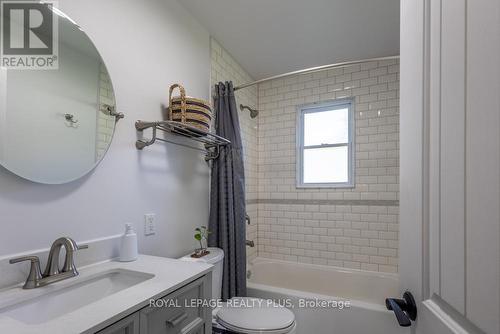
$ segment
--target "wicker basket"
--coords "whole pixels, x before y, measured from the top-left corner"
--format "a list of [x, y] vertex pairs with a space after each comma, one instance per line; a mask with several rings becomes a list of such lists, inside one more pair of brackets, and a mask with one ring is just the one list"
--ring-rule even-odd
[[[173, 84], [169, 90], [169, 120], [176, 121], [188, 125], [203, 131], [209, 132], [212, 118], [212, 113], [210, 105], [206, 101], [186, 96], [185, 88], [179, 84]], [[180, 96], [172, 97], [172, 93], [177, 87], [180, 92]]]

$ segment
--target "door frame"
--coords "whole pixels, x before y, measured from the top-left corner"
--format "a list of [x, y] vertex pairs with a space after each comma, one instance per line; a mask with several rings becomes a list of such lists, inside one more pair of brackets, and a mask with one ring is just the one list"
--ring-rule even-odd
[[426, 22], [429, 18], [427, 5], [429, 0], [401, 0], [400, 67], [400, 223], [400, 241], [399, 260], [401, 293], [407, 290], [411, 291], [417, 301], [423, 301], [428, 295], [428, 282], [424, 279], [426, 267], [428, 268], [428, 254], [424, 254], [429, 234], [426, 224], [428, 215], [428, 186], [429, 172], [427, 166], [429, 153], [428, 146], [428, 130], [429, 90], [429, 79], [426, 75], [429, 64], [429, 40]]

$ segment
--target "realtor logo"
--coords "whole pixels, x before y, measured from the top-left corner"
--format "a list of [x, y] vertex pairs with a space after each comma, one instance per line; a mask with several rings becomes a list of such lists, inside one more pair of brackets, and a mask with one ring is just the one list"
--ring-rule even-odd
[[49, 70], [58, 68], [58, 35], [57, 16], [53, 10], [54, 2], [26, 1], [8, 1], [0, 0], [1, 18], [0, 67], [10, 69], [24, 69]]

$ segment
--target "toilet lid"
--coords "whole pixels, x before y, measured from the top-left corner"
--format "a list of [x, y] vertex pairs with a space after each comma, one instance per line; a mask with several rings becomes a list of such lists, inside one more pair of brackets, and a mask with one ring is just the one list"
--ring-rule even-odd
[[294, 324], [295, 320], [294, 314], [288, 309], [278, 305], [269, 300], [244, 297], [237, 297], [230, 300], [227, 305], [221, 308], [217, 313], [217, 320], [225, 327], [233, 331], [245, 333], [256, 333], [267, 332], [275, 334], [282, 333], [287, 333]]

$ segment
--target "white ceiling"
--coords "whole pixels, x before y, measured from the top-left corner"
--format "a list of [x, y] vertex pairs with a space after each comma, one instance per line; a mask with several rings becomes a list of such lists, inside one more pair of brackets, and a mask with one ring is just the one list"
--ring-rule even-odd
[[399, 54], [399, 0], [179, 0], [212, 34], [254, 79], [258, 79], [295, 70], [344, 61]]

